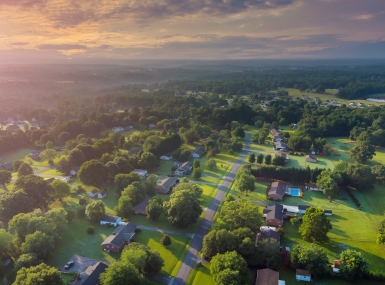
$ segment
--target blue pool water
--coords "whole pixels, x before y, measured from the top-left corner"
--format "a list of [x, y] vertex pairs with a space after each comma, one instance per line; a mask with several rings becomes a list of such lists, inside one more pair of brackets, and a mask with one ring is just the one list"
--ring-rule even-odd
[[290, 189], [290, 195], [293, 196], [299, 196], [299, 194], [300, 190], [298, 189]]

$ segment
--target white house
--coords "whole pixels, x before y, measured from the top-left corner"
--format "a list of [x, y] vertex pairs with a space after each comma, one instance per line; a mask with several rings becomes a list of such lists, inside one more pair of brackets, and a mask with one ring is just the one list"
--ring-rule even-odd
[[136, 173], [144, 179], [148, 176], [148, 171], [146, 170], [138, 169], [134, 169], [133, 172]]
[[107, 215], [103, 216], [99, 223], [102, 225], [111, 224], [109, 225], [114, 225], [116, 227], [122, 223], [122, 221], [121, 217]]
[[296, 280], [302, 281], [306, 281], [310, 282], [311, 280], [311, 273], [310, 275], [309, 271], [301, 269], [297, 269], [296, 272]]
[[75, 176], [79, 170], [81, 168], [79, 166], [76, 166], [70, 171], [70, 175]]
[[124, 128], [120, 127], [115, 127], [111, 130], [114, 132], [123, 132], [124, 130]]
[[149, 128], [152, 129], [156, 128], [156, 125], [152, 123], [150, 125], [149, 123]]
[[89, 192], [88, 196], [90, 197], [94, 197], [98, 196], [98, 192], [97, 189], [94, 189], [90, 192]]
[[173, 156], [171, 152], [169, 153], [167, 153], [161, 156], [160, 155], [160, 160], [164, 160], [168, 161], [172, 159], [172, 155]]
[[332, 216], [332, 210], [324, 210], [324, 214], [328, 216]]
[[319, 188], [316, 184], [312, 183], [308, 183], [305, 188], [306, 190], [315, 191], [323, 191], [323, 189]]
[[107, 193], [105, 192], [107, 191], [100, 191], [102, 192], [98, 193], [98, 198], [101, 199], [105, 198]]

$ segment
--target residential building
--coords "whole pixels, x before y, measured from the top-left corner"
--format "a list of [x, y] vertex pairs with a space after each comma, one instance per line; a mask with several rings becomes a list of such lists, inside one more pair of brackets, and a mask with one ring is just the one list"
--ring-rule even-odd
[[288, 147], [286, 143], [282, 141], [278, 142], [274, 142], [274, 149], [277, 150], [287, 151], [288, 149]]
[[276, 227], [282, 227], [283, 223], [283, 206], [279, 204], [275, 203], [277, 204], [267, 206], [263, 211], [263, 216], [265, 219], [266, 225]]
[[144, 179], [148, 176], [148, 171], [146, 170], [138, 169], [134, 169], [133, 172], [136, 173]]
[[102, 190], [99, 194], [98, 192], [98, 198], [101, 199], [105, 198], [107, 194], [107, 192], [103, 190], [103, 192]]
[[101, 245], [102, 245], [103, 250], [108, 251], [116, 252], [120, 252], [123, 248], [125, 245], [129, 244], [131, 239], [135, 234], [135, 230], [137, 226], [137, 225], [130, 223], [126, 223], [128, 224], [121, 225], [116, 228], [111, 235], [106, 238]]
[[122, 221], [121, 217], [108, 215], [104, 215], [100, 221], [100, 224], [103, 225], [109, 224], [115, 226], [115, 227], [119, 226], [119, 225]]
[[296, 269], [296, 280], [301, 281], [306, 281], [310, 282], [311, 280], [311, 275], [309, 271], [302, 269]]
[[305, 158], [306, 162], [315, 163], [317, 162], [317, 159], [314, 157], [310, 155], [306, 155]]
[[276, 200], [282, 201], [282, 199], [285, 194], [285, 189], [287, 188], [287, 184], [279, 181], [277, 182], [273, 182], [268, 188], [267, 194], [272, 200]]
[[98, 262], [94, 264], [89, 266], [88, 266], [86, 270], [80, 273], [78, 278], [73, 285], [100, 285], [100, 274], [104, 272], [108, 266], [108, 265], [102, 262]]
[[[272, 239], [276, 240], [279, 245], [280, 243], [280, 234], [275, 231], [276, 230], [268, 229], [261, 229], [259, 233], [257, 235], [256, 244], [261, 241], [264, 240], [268, 239]], [[278, 249], [279, 251], [279, 248]]]
[[134, 209], [135, 214], [140, 215], [147, 215], [146, 210], [146, 208], [151, 197], [147, 195], [144, 200], [135, 206]]
[[187, 175], [191, 173], [193, 168], [193, 163], [189, 161], [190, 162], [186, 162], [182, 164], [181, 164], [175, 172], [175, 175], [184, 176], [182, 175]]
[[279, 280], [279, 273], [273, 270], [266, 268], [267, 269], [263, 269], [257, 270], [257, 274], [256, 281], [255, 285], [284, 285], [286, 284], [285, 281], [281, 280]]
[[165, 155], [160, 156], [160, 160], [164, 160], [168, 161], [172, 159], [173, 155], [170, 151], [169, 153], [163, 154]]
[[171, 192], [173, 187], [174, 187], [179, 183], [179, 179], [174, 177], [168, 177], [166, 178], [158, 181], [156, 189], [158, 193], [163, 194], [167, 194]]
[[192, 153], [192, 157], [195, 158], [200, 158], [205, 152], [205, 151], [204, 147], [199, 147], [195, 149]]
[[97, 188], [96, 190], [95, 188], [90, 191], [92, 192], [89, 192], [88, 196], [91, 197], [96, 197], [98, 194]]
[[307, 184], [306, 184], [305, 188], [306, 190], [315, 191], [322, 191], [324, 190], [320, 188], [314, 183], [309, 183]]
[[303, 214], [305, 214], [306, 210], [311, 206], [309, 205], [300, 205], [299, 203], [298, 208], [298, 213]]

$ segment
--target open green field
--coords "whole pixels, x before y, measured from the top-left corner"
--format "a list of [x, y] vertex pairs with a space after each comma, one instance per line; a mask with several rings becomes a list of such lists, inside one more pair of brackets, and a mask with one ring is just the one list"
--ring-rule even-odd
[[[301, 92], [301, 91], [297, 89], [287, 88], [283, 90], [285, 90], [289, 92], [289, 96], [296, 98], [297, 97], [302, 98], [302, 95], [305, 95], [312, 99], [316, 97], [320, 98], [323, 103], [327, 100], [331, 101], [332, 100], [337, 100], [337, 104], [344, 104], [349, 105], [350, 102], [363, 103], [366, 105], [371, 104], [378, 106], [383, 105], [385, 104], [385, 103], [374, 102], [366, 100], [365, 98], [350, 100], [342, 99], [337, 97], [336, 95], [339, 91], [336, 89], [326, 89], [326, 92], [322, 94], [316, 93]], [[375, 98], [372, 96], [379, 96], [379, 94], [375, 94], [373, 95], [369, 95], [368, 98]]]
[[198, 285], [202, 284], [209, 285], [214, 285], [216, 284], [213, 279], [210, 273], [210, 265], [211, 264], [207, 263], [199, 267], [195, 266], [192, 270], [190, 274], [186, 283], [189, 285]]
[[164, 234], [157, 232], [145, 230], [140, 230], [142, 231], [134, 237], [135, 241], [146, 245], [152, 249], [158, 251], [166, 263], [162, 269], [162, 275], [169, 276], [175, 276], [178, 271], [182, 261], [187, 252], [188, 247], [191, 239], [190, 238], [176, 235], [169, 235], [172, 241], [171, 245], [166, 247], [161, 244], [160, 241]]

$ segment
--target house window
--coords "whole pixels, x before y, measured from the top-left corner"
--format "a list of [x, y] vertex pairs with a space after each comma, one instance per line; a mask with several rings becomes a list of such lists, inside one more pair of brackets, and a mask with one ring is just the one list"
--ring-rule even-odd
[[107, 248], [109, 248], [109, 245], [107, 245]]

